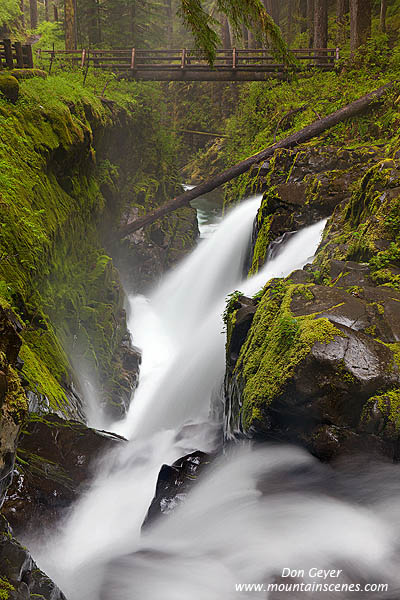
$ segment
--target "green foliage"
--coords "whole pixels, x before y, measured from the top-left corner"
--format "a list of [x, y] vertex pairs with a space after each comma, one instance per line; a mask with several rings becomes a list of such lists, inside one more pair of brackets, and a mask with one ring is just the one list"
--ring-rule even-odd
[[[64, 387], [70, 383], [71, 367], [65, 353], [69, 352], [92, 369], [101, 386], [109, 385], [102, 398], [109, 401], [110, 389], [120, 386], [122, 368], [115, 353], [124, 335], [122, 293], [117, 274], [100, 241], [99, 224], [111, 214], [117, 223], [121, 211], [134, 202], [141, 211], [164, 200], [176, 186], [177, 174], [173, 156], [176, 145], [161, 122], [159, 86], [148, 86], [125, 82], [109, 86], [107, 92], [114, 100], [112, 112], [98, 97], [106, 78], [90, 75], [84, 88], [79, 73], [54, 74], [45, 80], [37, 77], [21, 83], [21, 96], [15, 106], [0, 100], [0, 265], [0, 305], [11, 305], [25, 326], [21, 355], [25, 361], [23, 373], [30, 389], [46, 397], [54, 408], [63, 410], [66, 406]], [[109, 136], [111, 128], [121, 129], [127, 150], [122, 156], [119, 148], [107, 149], [112, 157], [124, 162], [125, 179], [121, 180], [120, 170], [103, 151], [97, 165], [92, 133]], [[118, 181], [120, 194], [113, 195], [112, 212], [100, 190], [109, 191]], [[162, 223], [166, 230], [172, 223], [167, 217]]]
[[20, 4], [18, 0], [1, 0], [0, 5], [0, 27], [12, 27], [14, 23], [17, 18], [21, 13], [20, 8]]
[[63, 50], [65, 47], [64, 35], [64, 31], [63, 26], [61, 22], [56, 22], [44, 21], [39, 24], [35, 32], [41, 38], [34, 44], [35, 51], [41, 49], [52, 49], [54, 44], [55, 50]]
[[[231, 23], [234, 32], [239, 38], [241, 34], [242, 25], [253, 31], [260, 45], [270, 47], [279, 60], [289, 65], [295, 64], [294, 58], [290, 53], [283, 39], [279, 28], [265, 9], [261, 0], [216, 0], [215, 7], [217, 11], [226, 15]], [[219, 44], [219, 38], [214, 29], [216, 22], [204, 8], [204, 3], [200, 0], [181, 0], [179, 13], [184, 22], [191, 31], [197, 46], [204, 51], [210, 63], [214, 62], [216, 50]]]

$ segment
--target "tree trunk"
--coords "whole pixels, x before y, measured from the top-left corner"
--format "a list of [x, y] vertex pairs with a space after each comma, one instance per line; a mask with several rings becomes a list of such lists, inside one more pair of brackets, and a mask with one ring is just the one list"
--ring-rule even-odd
[[314, 0], [314, 48], [327, 48], [328, 36], [328, 19], [327, 0]]
[[380, 15], [380, 29], [382, 33], [386, 33], [386, 20], [387, 4], [387, 0], [381, 0]]
[[314, 45], [314, 0], [307, 0], [307, 26], [309, 34], [309, 41], [308, 45], [311, 49]]
[[273, 19], [277, 25], [279, 25], [280, 19], [280, 0], [263, 0], [264, 5], [268, 13]]
[[38, 24], [38, 13], [37, 0], [30, 0], [30, 28], [35, 30]]
[[76, 50], [76, 39], [75, 16], [75, 4], [74, 0], [64, 0], [65, 29], [65, 46], [66, 50]]
[[170, 50], [173, 46], [173, 19], [172, 4], [172, 0], [166, 0], [165, 9], [166, 7], [166, 15], [167, 23], [166, 27], [167, 39], [167, 46]]
[[24, 0], [20, 0], [21, 21], [21, 25], [24, 30], [26, 25], [25, 18], [25, 5]]
[[58, 9], [56, 5], [53, 5], [54, 17], [54, 22], [58, 23]]
[[349, 12], [349, 0], [337, 0], [337, 16], [336, 20], [337, 24], [337, 43], [339, 47], [344, 44], [347, 36], [346, 33], [347, 16]]
[[354, 52], [367, 41], [371, 34], [371, 0], [350, 0], [350, 43], [351, 51]]
[[294, 4], [294, 0], [286, 0], [287, 8], [287, 42], [288, 46], [290, 46], [293, 40], [293, 18]]
[[152, 223], [177, 209], [186, 205], [194, 199], [205, 194], [246, 172], [254, 165], [272, 157], [276, 150], [282, 148], [291, 148], [297, 145], [308, 141], [341, 122], [360, 114], [366, 110], [386, 93], [393, 88], [394, 83], [389, 83], [324, 118], [317, 121], [271, 146], [248, 158], [190, 190], [186, 191], [157, 209], [122, 227], [117, 235], [122, 238]]
[[88, 27], [88, 32], [89, 46], [96, 48], [100, 42], [99, 28], [98, 9], [98, 5], [97, 0], [90, 0], [87, 5]]
[[227, 50], [232, 48], [232, 44], [229, 24], [228, 19], [226, 15], [221, 15], [221, 36], [223, 45], [223, 49]]
[[45, 0], [45, 20], [46, 22], [49, 21], [49, 0]]
[[257, 45], [255, 36], [251, 30], [248, 30], [248, 48], [251, 49], [255, 49]]
[[242, 30], [243, 42], [244, 48], [246, 49], [249, 47], [248, 42], [249, 44], [248, 35], [248, 29], [244, 26], [242, 26]]
[[300, 32], [304, 34], [307, 30], [307, 0], [300, 0], [299, 5], [300, 28]]

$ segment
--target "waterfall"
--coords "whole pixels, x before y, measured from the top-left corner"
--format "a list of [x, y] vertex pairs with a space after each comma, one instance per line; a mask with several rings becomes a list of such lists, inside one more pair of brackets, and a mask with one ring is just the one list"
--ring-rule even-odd
[[[160, 467], [196, 449], [211, 451], [214, 443], [216, 424], [210, 414], [210, 401], [214, 390], [220, 386], [224, 371], [224, 343], [221, 318], [227, 294], [237, 288], [250, 295], [258, 291], [271, 277], [284, 276], [307, 262], [317, 249], [325, 222], [320, 222], [294, 235], [278, 254], [252, 280], [243, 279], [243, 267], [260, 196], [243, 203], [232, 211], [209, 239], [202, 240], [190, 256], [171, 273], [149, 299], [140, 296], [131, 298], [131, 327], [135, 344], [142, 348], [143, 358], [140, 383], [127, 418], [112, 428], [130, 438], [130, 442], [104, 457], [98, 466], [98, 474], [90, 489], [75, 506], [73, 512], [45, 544], [28, 540], [41, 566], [63, 589], [69, 600], [228, 600], [248, 595], [237, 593], [235, 584], [273, 581], [286, 566], [295, 569], [338, 567], [350, 578], [350, 567], [362, 575], [379, 571], [381, 577], [389, 577], [396, 527], [400, 530], [400, 515], [383, 504], [380, 496], [364, 498], [362, 507], [345, 492], [343, 482], [333, 482], [331, 471], [298, 449], [281, 447], [238, 447], [222, 456], [194, 488], [184, 504], [169, 517], [157, 522], [142, 534], [141, 526], [152, 498]], [[181, 429], [188, 422], [200, 426]], [[399, 493], [397, 484], [390, 493]]]

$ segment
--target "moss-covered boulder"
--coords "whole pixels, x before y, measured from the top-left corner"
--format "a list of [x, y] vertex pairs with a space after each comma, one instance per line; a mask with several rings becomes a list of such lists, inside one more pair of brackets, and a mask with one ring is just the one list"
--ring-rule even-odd
[[43, 79], [47, 79], [47, 73], [40, 69], [31, 68], [33, 69], [23, 68], [25, 69], [14, 69], [9, 72], [19, 81], [22, 80], [31, 79], [35, 77], [39, 77]]
[[12, 75], [8, 73], [0, 73], [0, 93], [8, 100], [15, 104], [18, 99], [19, 95], [19, 83], [17, 79]]
[[286, 233], [300, 229], [321, 219], [329, 217], [337, 206], [350, 200], [352, 186], [368, 169], [371, 165], [382, 157], [381, 152], [374, 148], [367, 148], [351, 150], [328, 147], [312, 147], [293, 150], [280, 150], [275, 153], [271, 160], [261, 166], [258, 186], [265, 191], [256, 222], [253, 258], [251, 272], [256, 273], [266, 260], [269, 244]]
[[[362, 293], [354, 292], [354, 285], [346, 289], [315, 284], [313, 272], [299, 271], [286, 280], [274, 280], [267, 286], [257, 304], [255, 315], [244, 330], [241, 313], [248, 310], [249, 299], [236, 298], [228, 311], [228, 331], [226, 393], [226, 435], [242, 434], [302, 443], [322, 459], [331, 459], [341, 452], [368, 447], [395, 456], [397, 451], [392, 430], [381, 428], [379, 432], [365, 426], [367, 406], [376, 401], [376, 396], [388, 394], [393, 399], [393, 390], [398, 390], [400, 379], [397, 343], [399, 339], [400, 294], [365, 286]], [[351, 265], [343, 263], [343, 278], [348, 277], [352, 269]], [[397, 405], [391, 409], [392, 422], [399, 418]], [[360, 271], [356, 269], [352, 274], [352, 282]], [[372, 430], [374, 434], [372, 443], [368, 435]], [[383, 399], [378, 405], [387, 409]], [[361, 270], [361, 278], [366, 274]]]
[[95, 430], [75, 421], [67, 421], [54, 415], [41, 416], [31, 413], [19, 440], [13, 483], [9, 489], [3, 507], [3, 512], [16, 532], [32, 530], [36, 535], [38, 526], [53, 525], [63, 516], [68, 508], [87, 487], [94, 473], [93, 466], [101, 454], [114, 448], [117, 444], [124, 443], [124, 439], [118, 436]]
[[[400, 352], [400, 160], [385, 159], [371, 165], [363, 162], [350, 189], [344, 188], [327, 226], [315, 262], [303, 270], [294, 272], [288, 279], [271, 281], [256, 300], [235, 296], [228, 305], [227, 318], [226, 435], [234, 435], [238, 433], [301, 443], [322, 459], [329, 460], [341, 453], [367, 449], [388, 455], [399, 461], [400, 417], [399, 374]], [[277, 203], [276, 211], [269, 214], [259, 213], [259, 226], [255, 249], [261, 237], [268, 250], [270, 238], [263, 239], [263, 232], [280, 219], [282, 204]], [[310, 206], [300, 202], [291, 222], [306, 223]], [[325, 176], [327, 182], [319, 202], [328, 201], [335, 193], [335, 178]], [[288, 212], [281, 224], [286, 229]]]

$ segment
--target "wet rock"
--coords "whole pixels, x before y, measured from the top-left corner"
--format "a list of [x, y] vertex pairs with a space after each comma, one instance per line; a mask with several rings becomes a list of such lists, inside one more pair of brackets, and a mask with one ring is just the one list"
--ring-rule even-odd
[[13, 482], [8, 491], [2, 512], [8, 519], [17, 533], [22, 530], [37, 529], [38, 525], [42, 527], [55, 524], [88, 485], [93, 476], [96, 460], [105, 452], [125, 441], [118, 436], [91, 429], [78, 422], [64, 420], [54, 415], [40, 416], [32, 414], [20, 438], [18, 449], [18, 456]]
[[19, 376], [16, 370], [18, 355], [21, 345], [21, 340], [19, 336], [20, 325], [14, 314], [8, 309], [0, 307], [0, 508], [3, 502], [4, 496], [12, 478], [15, 453], [20, 428], [27, 410], [27, 404], [25, 394], [21, 384]]
[[157, 482], [156, 491], [143, 525], [143, 527], [147, 527], [162, 515], [167, 515], [184, 501], [188, 492], [191, 488], [197, 478], [210, 462], [212, 457], [200, 451], [196, 451], [179, 459], [171, 466], [167, 465], [163, 465], [160, 471]]
[[0, 598], [7, 600], [28, 600], [33, 599], [42, 600], [65, 600], [65, 596], [60, 590], [37, 566], [28, 550], [19, 543], [13, 536], [12, 530], [4, 517], [0, 515]]
[[[236, 331], [236, 315], [246, 301], [242, 298], [238, 302], [227, 349], [226, 402], [225, 434], [228, 438], [233, 434], [301, 443], [322, 459], [330, 460], [342, 453], [366, 450], [400, 459], [397, 447], [398, 434], [394, 419], [400, 399], [391, 392], [400, 386], [400, 374], [395, 355], [398, 331], [394, 325], [392, 313], [400, 303], [400, 292], [365, 286], [359, 296], [341, 288], [297, 282], [306, 279], [296, 271], [292, 280], [291, 275], [286, 281], [271, 283], [267, 289], [245, 331]], [[365, 281], [366, 270], [360, 267], [358, 282]], [[375, 420], [368, 430], [367, 421], [372, 410]], [[352, 265], [341, 265], [347, 274]], [[385, 391], [391, 395], [391, 405], [385, 397]], [[384, 335], [384, 340], [375, 337], [378, 331]], [[379, 412], [373, 399], [378, 396]], [[316, 340], [308, 346], [304, 340]], [[380, 309], [375, 309], [378, 298]]]
[[240, 295], [236, 300], [232, 309], [236, 309], [235, 325], [230, 334], [229, 341], [229, 352], [227, 352], [227, 360], [230, 366], [234, 366], [238, 358], [240, 350], [245, 340], [253, 320], [257, 307], [257, 301]]
[[336, 207], [350, 200], [352, 185], [375, 162], [382, 158], [376, 149], [351, 150], [328, 147], [314, 148], [278, 151], [272, 160], [264, 164], [258, 182], [259, 189], [264, 190], [264, 195], [256, 222], [253, 238], [253, 262], [251, 272], [256, 272], [269, 256], [272, 249], [270, 244], [288, 234], [330, 216]]

